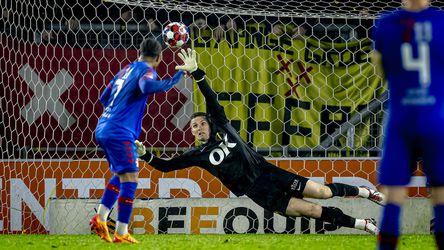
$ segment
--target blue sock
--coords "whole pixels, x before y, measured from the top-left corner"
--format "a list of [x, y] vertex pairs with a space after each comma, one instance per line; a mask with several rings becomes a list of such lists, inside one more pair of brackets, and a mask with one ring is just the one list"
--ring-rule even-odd
[[398, 243], [400, 231], [400, 215], [401, 209], [399, 205], [391, 203], [387, 203], [383, 209], [380, 232], [378, 237], [378, 241], [379, 249], [382, 250], [396, 249]]
[[102, 197], [101, 204], [102, 204], [109, 209], [111, 209], [115, 203], [118, 197], [120, 190], [120, 179], [118, 176], [114, 175], [110, 180], [108, 184], [105, 189], [104, 193]]
[[118, 216], [117, 220], [120, 222], [128, 224], [129, 222], [133, 207], [133, 201], [135, 197], [136, 187], [137, 189], [137, 183], [135, 182], [123, 182], [125, 183], [121, 183], [121, 189], [120, 194], [118, 198]]
[[435, 218], [434, 229], [434, 233], [437, 246], [438, 249], [444, 249], [444, 204], [439, 204], [434, 206], [434, 214]]

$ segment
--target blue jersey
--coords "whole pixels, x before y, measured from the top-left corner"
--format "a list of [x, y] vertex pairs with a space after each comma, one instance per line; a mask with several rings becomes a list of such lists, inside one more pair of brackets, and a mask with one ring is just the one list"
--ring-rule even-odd
[[421, 156], [423, 169], [431, 186], [444, 186], [444, 159], [441, 152], [444, 147], [444, 51], [441, 47], [444, 43], [444, 13], [438, 9], [430, 7], [421, 11], [415, 12], [404, 10], [399, 10], [383, 17], [378, 21], [374, 33], [375, 49], [382, 54], [382, 64], [389, 87], [389, 111], [384, 132], [384, 150], [380, 166], [379, 181], [382, 185], [397, 186], [407, 185], [416, 166], [416, 160]]
[[444, 43], [444, 12], [434, 7], [430, 7], [418, 12], [399, 10], [382, 17], [377, 23], [374, 33], [374, 48], [382, 54], [382, 64], [389, 87], [390, 122], [398, 121], [399, 125], [409, 123], [419, 129], [425, 124], [433, 122], [438, 122], [444, 126], [444, 51], [442, 47]]
[[127, 140], [134, 141], [140, 134], [142, 118], [143, 118], [147, 100], [149, 95], [158, 92], [169, 90], [177, 83], [183, 75], [182, 71], [178, 72], [170, 79], [159, 81], [156, 80], [157, 75], [156, 71], [145, 62], [133, 62], [124, 67], [113, 79], [108, 85], [101, 95], [100, 100], [104, 107], [104, 111], [98, 122], [96, 129], [96, 137], [105, 138], [113, 138], [117, 140]]

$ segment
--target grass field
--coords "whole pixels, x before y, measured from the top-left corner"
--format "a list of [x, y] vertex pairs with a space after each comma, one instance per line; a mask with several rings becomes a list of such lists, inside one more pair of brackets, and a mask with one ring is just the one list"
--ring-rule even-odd
[[[310, 250], [341, 249], [375, 249], [376, 236], [362, 235], [251, 235], [154, 235], [136, 235], [135, 237], [142, 242], [136, 245], [128, 245], [107, 243], [103, 242], [95, 235], [0, 235], [0, 249], [92, 249], [96, 250], [105, 249], [172, 249], [176, 250], [183, 249], [191, 250], [198, 249], [227, 249], [231, 250], [240, 249], [294, 249], [301, 250], [305, 249]], [[425, 250], [434, 249], [434, 238], [429, 235], [406, 235], [401, 238], [399, 250], [416, 249]]]

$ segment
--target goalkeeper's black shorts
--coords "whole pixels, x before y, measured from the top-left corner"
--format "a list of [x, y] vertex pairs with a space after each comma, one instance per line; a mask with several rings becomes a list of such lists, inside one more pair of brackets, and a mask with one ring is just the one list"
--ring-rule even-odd
[[292, 197], [303, 198], [302, 194], [305, 188], [308, 179], [302, 176], [281, 169], [271, 164], [267, 164], [264, 171], [256, 180], [251, 188], [246, 193], [246, 195], [263, 208], [272, 212], [276, 212], [281, 214], [285, 214], [289, 202]]

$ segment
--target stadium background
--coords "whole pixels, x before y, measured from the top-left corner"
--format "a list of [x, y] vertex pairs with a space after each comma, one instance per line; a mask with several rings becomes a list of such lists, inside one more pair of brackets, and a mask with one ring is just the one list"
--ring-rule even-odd
[[[184, 1], [181, 6], [165, 6], [155, 1], [135, 5], [130, 1], [125, 4], [96, 1], [2, 1], [2, 17], [0, 25], [1, 105], [0, 132], [1, 136], [0, 189], [1, 194], [0, 233], [28, 232], [33, 233], [85, 233], [84, 227], [107, 181], [111, 177], [102, 153], [95, 143], [93, 132], [102, 108], [98, 100], [99, 92], [121, 67], [137, 58], [137, 46], [146, 35], [161, 38], [161, 28], [170, 21], [181, 21], [190, 26], [191, 40], [188, 45], [198, 51], [199, 61], [233, 125], [250, 145], [282, 168], [324, 182], [340, 181], [356, 184], [376, 186], [377, 164], [383, 136], [382, 120], [387, 97], [385, 85], [375, 74], [368, 56], [371, 49], [370, 35], [376, 12], [395, 9], [400, 3], [381, 1], [311, 1], [310, 5], [289, 5], [293, 2], [257, 1], [252, 6], [238, 1], [205, 2], [198, 6], [193, 2]], [[241, 211], [257, 211], [253, 204], [243, 198], [218, 201], [232, 196], [220, 182], [198, 167], [163, 175], [142, 162], [138, 194], [141, 204], [132, 217], [157, 218], [157, 225], [139, 221], [147, 233], [161, 233], [162, 215], [168, 226], [166, 232], [174, 232], [174, 223], [167, 219], [169, 215], [180, 215], [186, 211], [200, 211], [198, 215], [212, 215], [219, 219], [218, 212], [233, 207], [232, 221], [239, 216], [248, 217], [246, 222], [237, 222], [241, 227], [230, 232], [255, 232], [242, 229], [243, 224], [255, 225], [256, 221], [270, 221]], [[188, 129], [189, 115], [194, 111], [205, 111], [205, 103], [190, 78], [185, 78], [178, 86], [168, 92], [150, 98], [140, 138], [161, 157], [172, 157], [195, 143]], [[158, 72], [160, 78], [172, 76], [176, 63], [175, 50], [166, 48]], [[422, 171], [417, 171], [411, 185], [409, 196], [423, 198], [427, 195]], [[55, 223], [62, 218], [77, 218], [77, 226], [69, 229], [62, 223]], [[227, 232], [224, 220], [216, 225], [210, 221], [203, 228], [219, 228], [215, 232]], [[179, 198], [163, 213], [165, 198]], [[420, 231], [428, 231], [428, 217], [416, 213], [416, 217], [425, 219]], [[376, 211], [373, 207], [356, 198], [349, 203], [360, 204]], [[215, 11], [219, 4], [228, 7], [234, 4], [238, 7]], [[184, 223], [191, 225], [196, 217], [188, 216]], [[199, 197], [203, 203], [197, 208], [192, 205]], [[143, 200], [160, 203], [153, 208]], [[322, 230], [313, 230], [324, 234], [326, 225], [321, 225]], [[88, 211], [81, 212], [79, 207], [88, 207]], [[191, 229], [185, 233], [201, 233]], [[296, 232], [303, 233], [302, 226]]]

